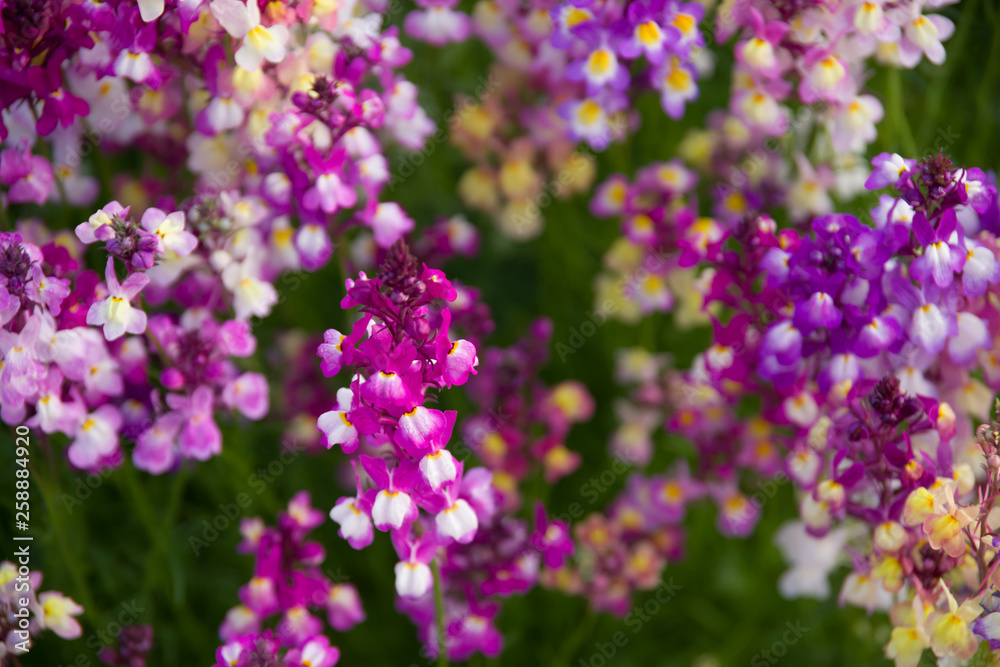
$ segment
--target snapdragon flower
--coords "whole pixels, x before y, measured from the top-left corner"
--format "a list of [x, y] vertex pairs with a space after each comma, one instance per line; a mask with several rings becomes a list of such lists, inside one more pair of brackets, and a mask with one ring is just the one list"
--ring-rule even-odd
[[71, 598], [58, 591], [40, 591], [43, 576], [41, 571], [19, 572], [18, 566], [8, 560], [0, 563], [0, 604], [5, 610], [0, 623], [0, 657], [14, 656], [14, 660], [28, 653], [47, 629], [62, 639], [73, 640], [82, 636], [82, 628], [77, 618], [85, 609]]
[[[995, 585], [996, 559], [983, 549], [995, 539], [988, 517], [996, 497], [995, 426], [980, 427], [978, 452], [963, 445], [972, 438], [972, 419], [989, 419], [991, 387], [997, 386], [991, 366], [993, 308], [987, 298], [1000, 282], [995, 266], [998, 247], [992, 231], [985, 231], [996, 190], [971, 169], [957, 168], [941, 153], [917, 161], [882, 154], [874, 159], [869, 188], [892, 184], [893, 190], [872, 214], [883, 220], [872, 228], [845, 214], [815, 216], [807, 230], [781, 229], [769, 217], [745, 218], [684, 260], [701, 265], [695, 283], [705, 304], [712, 304], [713, 342], [685, 371], [671, 371], [643, 356], [652, 367], [632, 393], [627, 416], [643, 411], [665, 416], [668, 429], [692, 439], [698, 450], [698, 486], [719, 504], [719, 530], [736, 535], [748, 533], [759, 514], [760, 499], [743, 495], [740, 478], [791, 479], [798, 488], [802, 544], [864, 545], [839, 595], [842, 604], [887, 610], [898, 595], [918, 613], [897, 619], [886, 653], [900, 665], [910, 665], [925, 647], [941, 659], [966, 659], [976, 650], [975, 629], [990, 637], [988, 626], [978, 621], [977, 594]], [[677, 521], [689, 481], [681, 469], [660, 482], [664, 500], [652, 507], [658, 521]], [[807, 574], [793, 557], [793, 568], [781, 585], [788, 593], [825, 594], [829, 567]], [[734, 402], [747, 391], [761, 396], [760, 415], [746, 421], [733, 418]], [[955, 591], [944, 587], [947, 577], [969, 558], [972, 585]], [[612, 182], [597, 204], [613, 212], [627, 210], [628, 196], [608, 196], [622, 186]], [[963, 278], [969, 261], [978, 262], [968, 283]]]
[[339, 661], [340, 652], [323, 633], [324, 623], [311, 612], [323, 614], [334, 629], [344, 632], [366, 618], [356, 590], [352, 584], [332, 581], [322, 568], [326, 553], [318, 542], [307, 541], [307, 535], [323, 522], [323, 514], [311, 506], [309, 493], [304, 491], [293, 496], [286, 510], [279, 513], [276, 527], [264, 526], [260, 519], [243, 519], [240, 526], [244, 539], [238, 550], [256, 554], [255, 577], [239, 592], [242, 603], [230, 610], [220, 628], [220, 637], [223, 641], [216, 654], [216, 666], [251, 665], [256, 660], [269, 664], [307, 665], [314, 667], [332, 667]]

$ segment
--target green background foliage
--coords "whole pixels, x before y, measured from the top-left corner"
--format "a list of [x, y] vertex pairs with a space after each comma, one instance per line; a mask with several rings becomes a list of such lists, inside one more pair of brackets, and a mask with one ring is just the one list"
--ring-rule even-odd
[[[319, 272], [278, 281], [282, 301], [271, 316], [255, 328], [259, 353], [245, 364], [272, 379], [272, 415], [262, 423], [223, 423], [223, 455], [174, 475], [152, 477], [125, 464], [87, 494], [86, 477], [69, 470], [63, 456], [66, 442], [52, 438], [53, 455], [46, 458], [37, 433], [32, 433], [32, 567], [45, 571], [44, 589], [61, 590], [86, 606], [83, 638], [67, 642], [46, 634], [22, 661], [25, 666], [98, 665], [97, 649], [121, 621], [153, 624], [157, 635], [151, 666], [211, 665], [220, 621], [251, 574], [253, 557], [235, 554], [238, 518], [196, 555], [188, 540], [212, 534], [204, 529], [243, 493], [251, 500], [240, 516], [262, 516], [269, 524], [295, 491], [309, 489], [317, 507], [327, 510], [344, 491], [337, 473], [345, 459], [339, 451], [299, 456], [269, 483], [254, 472], [277, 460], [283, 430], [280, 382], [284, 369], [275, 352], [281, 330], [294, 327], [314, 336], [345, 321], [339, 306], [343, 277], [334, 262]], [[761, 652], [781, 640], [789, 622], [804, 633], [780, 660], [787, 665], [884, 665], [881, 646], [889, 637], [886, 615], [839, 608], [835, 601], [781, 600], [775, 586], [784, 565], [771, 539], [778, 525], [796, 515], [792, 490], [786, 485], [764, 506], [761, 524], [750, 539], [724, 539], [715, 528], [715, 508], [699, 504], [688, 514], [687, 560], [669, 566], [663, 576], [681, 589], [637, 628], [607, 615], [588, 612], [584, 601], [540, 588], [505, 603], [499, 624], [505, 635], [505, 651], [499, 659], [473, 658], [471, 665], [601, 665], [599, 645], [626, 637], [607, 665], [771, 665]], [[957, 163], [997, 170], [1000, 133], [1000, 12], [994, 0], [967, 0], [944, 11], [958, 24], [944, 65], [900, 72], [876, 69], [867, 86], [887, 108], [872, 153], [886, 149], [909, 156], [931, 152], [939, 135], [954, 138], [950, 151]], [[544, 208], [545, 232], [528, 244], [503, 239], [484, 216], [468, 214], [483, 232], [481, 257], [448, 263], [448, 274], [481, 289], [498, 325], [489, 343], [507, 346], [523, 334], [530, 321], [541, 314], [554, 320], [554, 343], [565, 342], [593, 306], [593, 280], [601, 267], [601, 255], [618, 232], [616, 223], [591, 217], [584, 195]], [[563, 362], [556, 356], [543, 373], [550, 383], [574, 377], [587, 385], [598, 403], [595, 418], [571, 431], [567, 445], [584, 456], [580, 470], [543, 491], [553, 513], [561, 513], [584, 496], [583, 485], [611, 468], [606, 442], [615, 423], [610, 404], [623, 391], [612, 382], [613, 350], [637, 344], [672, 355], [681, 366], [707, 344], [707, 331], [677, 331], [669, 316], [654, 316], [635, 327], [609, 321]], [[393, 551], [385, 534], [363, 552], [352, 551], [328, 521], [313, 534], [327, 548], [329, 573], [355, 584], [362, 595], [368, 620], [349, 633], [331, 635], [346, 666], [425, 667], [412, 624], [393, 608]], [[717, 67], [680, 123], [664, 117], [653, 94], [639, 100], [643, 124], [636, 135], [599, 155], [599, 178], [618, 170], [629, 175], [650, 161], [670, 159], [686, 129], [702, 124], [708, 111], [726, 105], [732, 57], [729, 45], [715, 48]], [[436, 50], [419, 44], [405, 74], [420, 87], [422, 104], [438, 123], [454, 105], [454, 94], [471, 94], [487, 71], [491, 56], [482, 45], [472, 42]], [[454, 186], [467, 164], [454, 147], [442, 142], [426, 152], [426, 160], [393, 193], [418, 224], [463, 211]], [[0, 451], [5, 475], [0, 513], [0, 543], [13, 552], [13, 429], [3, 429]], [[662, 471], [677, 457], [692, 457], [691, 445], [660, 432], [652, 472]], [[90, 213], [57, 208], [44, 211], [49, 224], [69, 228]], [[625, 483], [621, 476], [592, 503], [582, 501], [589, 511], [603, 508]], [[442, 404], [472, 414], [461, 388], [442, 393]], [[394, 172], [408, 157], [399, 151], [389, 157]], [[843, 567], [832, 577], [835, 592], [847, 571]], [[95, 269], [102, 265], [95, 249], [88, 256]], [[703, 212], [709, 211], [706, 190], [701, 197]], [[635, 598], [642, 605], [653, 596], [647, 593]], [[113, 159], [128, 165], [136, 156]], [[329, 382], [331, 402], [338, 382]]]

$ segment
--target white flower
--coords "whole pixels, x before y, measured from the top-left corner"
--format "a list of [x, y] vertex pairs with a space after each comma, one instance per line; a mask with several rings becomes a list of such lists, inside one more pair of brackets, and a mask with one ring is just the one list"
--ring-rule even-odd
[[229, 264], [222, 273], [223, 284], [232, 292], [234, 299], [234, 309], [238, 319], [246, 319], [253, 315], [259, 317], [263, 317], [269, 314], [273, 306], [277, 303], [278, 295], [273, 285], [260, 279], [257, 274], [258, 270], [257, 263], [253, 257], [249, 257], [242, 262]]
[[234, 38], [244, 40], [235, 54], [236, 64], [250, 72], [258, 70], [265, 59], [273, 63], [280, 63], [285, 57], [285, 46], [289, 37], [288, 29], [281, 24], [265, 28], [260, 24], [261, 18], [257, 1], [251, 0], [245, 4], [237, 0], [212, 0], [210, 7], [211, 12], [228, 34]]
[[141, 334], [146, 330], [147, 317], [144, 312], [131, 306], [130, 302], [150, 280], [144, 273], [138, 272], [131, 275], [120, 285], [115, 274], [113, 258], [109, 258], [106, 269], [106, 279], [109, 295], [104, 301], [97, 302], [91, 305], [86, 320], [89, 325], [102, 326], [106, 340], [115, 340], [126, 333]]
[[464, 499], [458, 499], [454, 503], [437, 514], [435, 518], [436, 527], [439, 534], [452, 538], [461, 543], [467, 543], [474, 537], [478, 526], [478, 519], [471, 507]]
[[395, 569], [396, 578], [395, 583], [396, 591], [401, 597], [418, 598], [425, 594], [430, 589], [433, 579], [432, 574], [428, 565], [418, 562], [401, 561], [396, 564]]
[[162, 15], [165, 7], [165, 0], [137, 0], [141, 18], [148, 23], [154, 21]]

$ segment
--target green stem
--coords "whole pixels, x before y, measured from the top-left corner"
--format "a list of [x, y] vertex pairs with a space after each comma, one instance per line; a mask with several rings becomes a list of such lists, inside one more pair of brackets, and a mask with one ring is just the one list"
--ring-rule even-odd
[[[169, 548], [177, 513], [179, 508], [185, 481], [182, 471], [178, 471], [174, 477], [166, 508], [158, 529], [147, 529], [152, 543], [146, 566], [147, 572], [143, 586], [143, 598], [148, 599], [148, 594], [154, 580], [150, 572], [156, 569], [157, 565], [156, 559], [161, 556], [173, 574], [173, 589], [169, 597], [173, 605], [178, 611], [181, 603], [182, 594], [176, 573], [177, 565], [176, 560]], [[138, 481], [132, 471], [133, 481], [128, 484], [133, 489], [137, 488]]]
[[98, 624], [96, 606], [85, 576], [80, 564], [83, 554], [74, 553], [67, 541], [68, 535], [68, 530], [62, 519], [62, 515], [56, 506], [58, 487], [58, 473], [54, 465], [52, 470], [54, 487], [49, 487], [49, 482], [36, 466], [32, 464], [32, 479], [37, 482], [37, 486], [41, 492], [48, 514], [57, 547], [73, 582], [74, 590], [74, 595], [84, 608], [84, 615], [96, 628]]
[[987, 159], [987, 147], [991, 147], [992, 135], [996, 122], [996, 116], [991, 104], [995, 104], [995, 100], [990, 100], [991, 94], [998, 90], [995, 81], [998, 71], [998, 64], [995, 59], [1000, 58], [1000, 21], [996, 21], [989, 55], [986, 61], [986, 66], [976, 98], [978, 123], [977, 124], [978, 131], [971, 163], [978, 164]]
[[[918, 157], [918, 151], [914, 137], [904, 112], [901, 74], [898, 68], [891, 67], [887, 69], [887, 83], [891, 122], [893, 129], [893, 136], [898, 131], [900, 145], [905, 155]], [[890, 151], [897, 147], [890, 146]]]
[[[159, 531], [160, 545], [160, 550], [170, 554], [168, 547], [171, 541], [171, 536], [182, 499], [185, 482], [183, 469], [179, 469], [175, 476], [161, 530]], [[183, 590], [178, 585], [178, 581], [175, 574], [173, 585], [173, 592], [172, 599], [175, 607], [179, 607], [182, 601]], [[171, 561], [172, 569], [176, 564], [174, 558], [167, 558]]]
[[957, 31], [953, 38], [948, 41], [947, 48], [951, 55], [935, 72], [935, 76], [926, 96], [925, 110], [920, 133], [920, 145], [926, 148], [932, 144], [934, 130], [941, 126], [938, 118], [944, 99], [944, 94], [948, 83], [952, 81], [952, 73], [962, 54], [966, 53], [965, 46], [973, 27], [976, 23], [975, 18], [979, 4], [979, 0], [967, 0], [963, 5], [962, 13], [956, 23]]
[[586, 638], [592, 634], [597, 619], [597, 615], [589, 604], [584, 617], [577, 626], [577, 631], [571, 634], [563, 644], [556, 657], [552, 662], [553, 667], [559, 667], [568, 666], [571, 660], [578, 650], [580, 645]]
[[436, 621], [438, 636], [438, 667], [448, 667], [449, 663], [447, 655], [446, 646], [445, 619], [443, 593], [441, 582], [440, 567], [436, 557], [431, 563], [431, 567], [433, 575], [435, 600]]
[[[159, 529], [160, 521], [158, 521], [150, 503], [140, 483], [135, 469], [130, 462], [126, 462], [121, 469], [121, 475], [136, 508], [141, 523], [147, 534], [150, 544], [146, 559], [144, 580], [141, 595], [143, 599], [148, 599], [150, 590], [159, 582], [159, 577], [154, 575], [158, 570], [158, 562], [163, 542], [163, 530]], [[168, 515], [165, 520], [170, 520]]]

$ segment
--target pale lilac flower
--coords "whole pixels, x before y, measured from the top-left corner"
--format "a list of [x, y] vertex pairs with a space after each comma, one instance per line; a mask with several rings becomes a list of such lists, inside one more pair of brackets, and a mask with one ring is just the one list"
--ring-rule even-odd
[[132, 274], [122, 283], [118, 282], [115, 272], [114, 259], [109, 257], [107, 262], [105, 275], [109, 296], [104, 300], [92, 304], [87, 315], [87, 324], [103, 327], [105, 338], [110, 341], [121, 337], [126, 333], [141, 334], [145, 331], [147, 322], [146, 312], [133, 307], [130, 303], [149, 282], [149, 278], [144, 273], [138, 272]]

